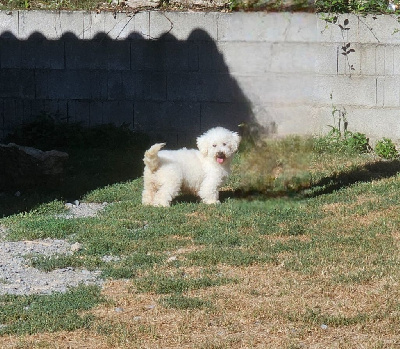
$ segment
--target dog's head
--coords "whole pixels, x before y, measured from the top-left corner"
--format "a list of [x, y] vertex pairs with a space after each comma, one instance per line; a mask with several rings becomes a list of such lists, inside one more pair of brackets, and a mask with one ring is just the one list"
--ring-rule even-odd
[[203, 155], [207, 157], [213, 158], [217, 163], [222, 164], [228, 159], [230, 159], [237, 150], [241, 139], [238, 133], [230, 131], [222, 127], [217, 127], [211, 129], [202, 135], [197, 138], [197, 144], [198, 148]]

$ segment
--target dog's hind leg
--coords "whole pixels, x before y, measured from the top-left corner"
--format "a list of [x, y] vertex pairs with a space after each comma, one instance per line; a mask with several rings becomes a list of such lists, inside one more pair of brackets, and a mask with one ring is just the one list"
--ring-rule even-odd
[[172, 201], [179, 193], [181, 188], [181, 184], [180, 181], [172, 181], [174, 182], [163, 183], [158, 189], [154, 196], [153, 203], [154, 206], [161, 206], [166, 207], [170, 206]]

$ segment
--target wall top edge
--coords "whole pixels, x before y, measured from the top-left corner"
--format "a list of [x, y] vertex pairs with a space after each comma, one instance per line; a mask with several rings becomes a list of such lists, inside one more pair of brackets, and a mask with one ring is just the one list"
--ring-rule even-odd
[[400, 24], [396, 15], [375, 15], [359, 16], [355, 14], [343, 14], [327, 17], [320, 13], [258, 12], [236, 12], [232, 13], [208, 12], [143, 11], [138, 13], [79, 11], [56, 10], [52, 11], [38, 10], [18, 10], [12, 11], [0, 10], [0, 38], [24, 40], [31, 39], [43, 39], [54, 40], [74, 38], [85, 40], [109, 38], [113, 40], [160, 40], [187, 40], [229, 42], [312, 43], [356, 43], [400, 45]]

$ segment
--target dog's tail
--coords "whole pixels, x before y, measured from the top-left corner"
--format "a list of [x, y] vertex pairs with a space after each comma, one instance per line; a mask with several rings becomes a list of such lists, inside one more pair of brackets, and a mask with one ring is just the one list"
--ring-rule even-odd
[[149, 149], [145, 152], [144, 158], [143, 160], [146, 166], [153, 172], [157, 170], [160, 164], [160, 161], [158, 156], [158, 152], [164, 147], [166, 143], [158, 143], [156, 144], [155, 144]]

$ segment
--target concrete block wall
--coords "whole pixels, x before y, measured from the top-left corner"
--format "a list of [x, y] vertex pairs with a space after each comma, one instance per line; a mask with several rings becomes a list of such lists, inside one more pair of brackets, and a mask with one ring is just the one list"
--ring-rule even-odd
[[257, 122], [276, 135], [323, 133], [335, 122], [332, 116], [333, 107], [346, 112], [350, 130], [364, 132], [373, 140], [385, 136], [399, 142], [400, 66], [400, 26], [395, 16], [370, 16], [340, 15], [331, 24], [318, 14], [288, 13], [140, 12], [135, 14], [113, 13], [17, 11], [0, 11], [0, 138], [22, 123], [26, 123], [42, 112], [48, 113], [66, 122], [78, 121], [89, 126], [105, 123], [128, 124], [132, 129], [149, 133], [155, 141], [166, 141], [172, 146], [189, 145], [195, 136], [212, 126], [221, 125], [236, 130], [240, 122]]

